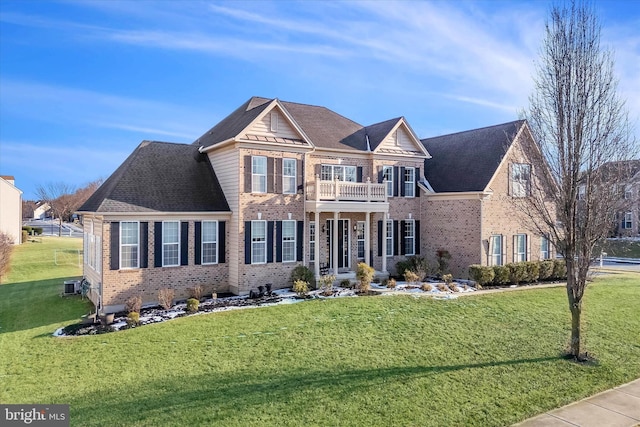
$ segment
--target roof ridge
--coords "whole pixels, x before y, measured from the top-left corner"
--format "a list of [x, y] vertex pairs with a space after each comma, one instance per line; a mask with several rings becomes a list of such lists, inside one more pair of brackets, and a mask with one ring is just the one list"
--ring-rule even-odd
[[483, 130], [507, 125], [514, 124], [518, 122], [525, 122], [525, 119], [518, 119], [513, 121], [512, 121], [494, 125], [486, 126], [478, 128], [444, 134], [426, 138], [423, 138], [419, 141], [426, 141], [424, 140], [434, 139], [446, 136], [451, 136], [456, 135]]

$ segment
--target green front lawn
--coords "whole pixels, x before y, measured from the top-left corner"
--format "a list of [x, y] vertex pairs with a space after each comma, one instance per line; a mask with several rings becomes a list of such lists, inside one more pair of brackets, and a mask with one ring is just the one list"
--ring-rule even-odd
[[167, 425], [433, 425], [508, 425], [536, 414], [640, 377], [640, 282], [637, 275], [606, 276], [588, 288], [584, 318], [586, 347], [600, 362], [594, 366], [581, 366], [559, 358], [569, 335], [569, 315], [564, 288], [538, 289], [441, 301], [408, 296], [346, 298], [200, 315], [111, 334], [73, 338], [54, 338], [49, 335], [60, 325], [74, 322], [88, 308], [81, 300], [58, 297], [62, 281], [53, 271], [51, 280], [41, 276], [35, 282], [9, 283], [0, 287], [0, 402], [70, 403], [72, 425], [92, 426]]

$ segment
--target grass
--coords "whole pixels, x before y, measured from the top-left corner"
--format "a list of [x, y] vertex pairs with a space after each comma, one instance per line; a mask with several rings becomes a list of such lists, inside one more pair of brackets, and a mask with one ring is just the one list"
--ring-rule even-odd
[[[60, 339], [49, 336], [59, 325], [71, 323], [88, 308], [79, 300], [60, 298], [61, 282], [41, 276], [36, 282], [9, 283], [0, 287], [0, 402], [70, 403], [72, 425], [92, 426], [223, 425], [411, 425], [432, 426], [455, 425], [508, 425], [550, 409], [640, 377], [640, 288], [637, 275], [607, 275], [588, 287], [585, 301], [584, 338], [588, 351], [598, 358], [598, 365], [583, 366], [559, 358], [569, 335], [569, 316], [564, 288], [537, 289], [440, 301], [407, 296], [347, 298], [201, 315], [106, 335]], [[15, 253], [18, 262], [28, 251]], [[50, 303], [58, 306], [54, 311], [47, 308]]]

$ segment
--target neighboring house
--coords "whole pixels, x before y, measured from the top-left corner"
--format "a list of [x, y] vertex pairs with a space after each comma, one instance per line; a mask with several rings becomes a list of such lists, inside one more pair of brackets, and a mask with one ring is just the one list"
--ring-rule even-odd
[[15, 180], [13, 176], [0, 176], [0, 231], [6, 233], [12, 237], [14, 244], [21, 244], [22, 209], [22, 191], [15, 186]]
[[33, 215], [33, 219], [39, 220], [43, 220], [47, 218], [47, 214], [50, 210], [51, 209], [48, 203], [40, 201], [38, 201], [37, 203], [36, 201], [36, 206], [34, 209]]
[[640, 160], [628, 160], [630, 161], [613, 162], [607, 163], [602, 167], [606, 171], [614, 169], [616, 174], [620, 176], [615, 186], [615, 189], [619, 196], [620, 209], [616, 216], [616, 221], [613, 232], [613, 235], [617, 237], [636, 237], [640, 235]]
[[[104, 311], [120, 310], [128, 297], [141, 294], [145, 303], [155, 303], [159, 289], [172, 287], [180, 298], [185, 296], [188, 288], [200, 284], [210, 291], [244, 294], [270, 282], [275, 289], [289, 286], [290, 272], [298, 265], [307, 265], [317, 276], [326, 271], [342, 274], [354, 271], [360, 261], [375, 267], [380, 278], [395, 273], [395, 263], [412, 255], [431, 255], [438, 247], [450, 251], [455, 275], [465, 275], [468, 264], [506, 262], [514, 258], [503, 253], [498, 261], [490, 256], [496, 236], [500, 236], [500, 251], [506, 251], [513, 236], [519, 251], [524, 243], [525, 254], [514, 251], [516, 259], [539, 259], [540, 239], [516, 222], [507, 209], [509, 170], [518, 170], [510, 194], [525, 193], [531, 167], [517, 147], [525, 141], [533, 144], [524, 121], [501, 125], [488, 135], [480, 129], [456, 146], [463, 151], [457, 160], [436, 138], [420, 141], [403, 117], [365, 127], [323, 107], [253, 97], [190, 145], [144, 141], [80, 209], [85, 231], [85, 277], [91, 285], [91, 300]], [[455, 135], [440, 138], [453, 142], [458, 139]], [[455, 186], [456, 181], [469, 181], [467, 186]], [[443, 158], [432, 158], [431, 147]], [[476, 178], [473, 168], [483, 171]], [[471, 164], [460, 163], [464, 156]]]

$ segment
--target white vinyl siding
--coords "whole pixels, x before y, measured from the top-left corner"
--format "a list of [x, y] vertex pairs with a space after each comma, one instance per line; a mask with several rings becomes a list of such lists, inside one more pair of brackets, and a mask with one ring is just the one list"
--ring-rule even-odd
[[294, 194], [297, 192], [296, 173], [296, 160], [292, 159], [285, 158], [283, 161], [282, 185], [284, 194]]
[[251, 264], [266, 264], [266, 221], [251, 221]]
[[132, 269], [139, 268], [139, 222], [128, 221], [120, 222], [120, 269]]
[[214, 264], [218, 263], [218, 221], [202, 221], [201, 238], [202, 236], [201, 251], [202, 257], [201, 262], [203, 265], [210, 264]]
[[162, 266], [165, 267], [180, 266], [180, 225], [179, 221], [163, 221], [162, 226]]
[[282, 221], [282, 262], [292, 262], [296, 261], [296, 221], [292, 220]]
[[267, 189], [267, 158], [263, 156], [252, 156], [252, 193], [266, 193]]

